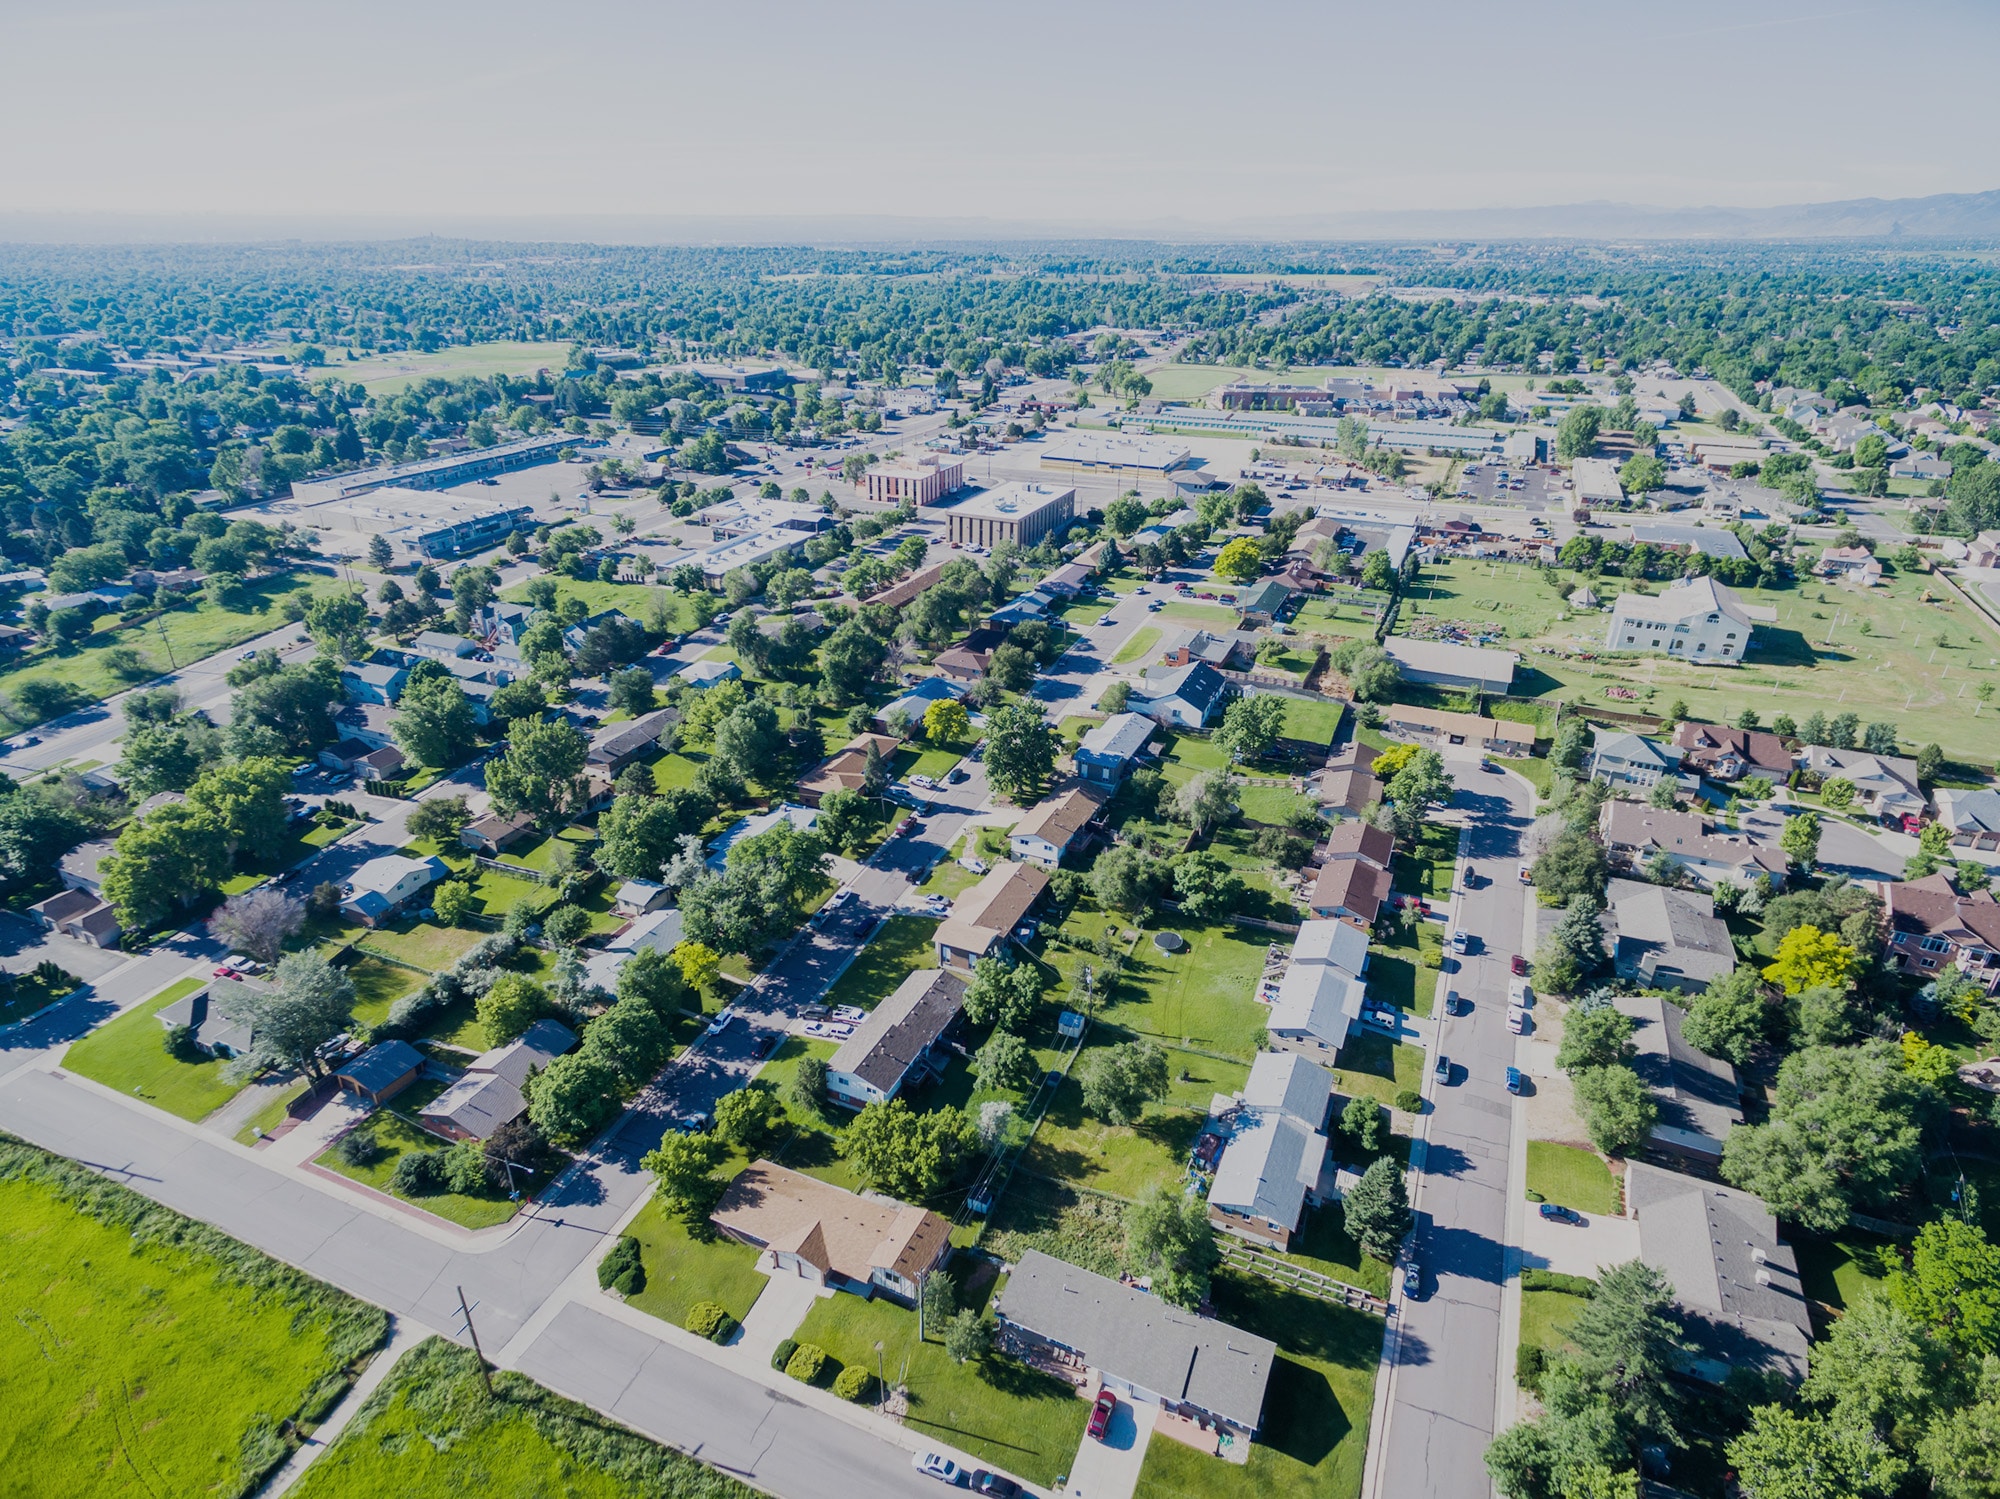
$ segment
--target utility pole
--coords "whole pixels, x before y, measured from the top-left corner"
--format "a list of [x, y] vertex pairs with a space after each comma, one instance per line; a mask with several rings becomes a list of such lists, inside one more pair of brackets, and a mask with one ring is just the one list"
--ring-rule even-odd
[[491, 1374], [481, 1348], [471, 1317], [471, 1307], [467, 1304], [462, 1287], [456, 1287], [461, 1315], [464, 1321], [465, 1330], [472, 1343], [486, 1390], [490, 1397], [493, 1392]]

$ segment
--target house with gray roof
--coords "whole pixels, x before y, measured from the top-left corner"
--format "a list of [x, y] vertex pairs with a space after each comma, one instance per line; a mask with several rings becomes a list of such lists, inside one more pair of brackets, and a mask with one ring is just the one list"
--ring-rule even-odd
[[1324, 1129], [1332, 1094], [1332, 1076], [1323, 1067], [1293, 1052], [1260, 1052], [1236, 1106], [1225, 1118], [1231, 1133], [1217, 1166], [1207, 1199], [1209, 1220], [1226, 1233], [1285, 1251], [1308, 1203], [1317, 1201], [1317, 1189], [1326, 1161], [1328, 1144]]
[[102, 896], [102, 863], [115, 853], [115, 842], [107, 838], [84, 843], [62, 855], [58, 861], [58, 871], [62, 884], [69, 889], [79, 889]]
[[1661, 1272], [1672, 1286], [1693, 1349], [1685, 1372], [1708, 1383], [1723, 1385], [1734, 1371], [1770, 1372], [1796, 1382], [1806, 1374], [1812, 1331], [1796, 1255], [1778, 1236], [1776, 1220], [1762, 1200], [1750, 1193], [1634, 1161], [1627, 1164], [1624, 1197], [1639, 1226], [1641, 1260]]
[[224, 1014], [218, 1001], [217, 990], [228, 986], [228, 981], [219, 981], [188, 994], [156, 1011], [156, 1018], [165, 1030], [188, 1027], [190, 1043], [203, 1054], [214, 1057], [234, 1057], [247, 1051], [252, 1039], [251, 1026]]
[[1747, 553], [1740, 539], [1728, 529], [1670, 522], [1637, 523], [1633, 527], [1633, 541], [1684, 552], [1691, 552], [1717, 559], [1747, 560]]
[[1952, 830], [1952, 843], [1956, 847], [1988, 852], [2000, 849], [2000, 792], [1990, 789], [1966, 790], [1940, 787], [1934, 793], [1938, 821]]
[[961, 1011], [968, 982], [962, 974], [942, 968], [911, 972], [890, 996], [879, 1003], [829, 1060], [826, 1086], [830, 1100], [856, 1110], [870, 1103], [888, 1101], [934, 1072], [941, 1076], [949, 1054], [939, 1054], [939, 1045]]
[[616, 773], [652, 747], [679, 717], [677, 710], [662, 708], [644, 714], [631, 720], [605, 726], [592, 735], [586, 762]]
[[1392, 634], [1382, 642], [1383, 649], [1395, 660], [1403, 676], [1410, 681], [1497, 694], [1509, 693], [1520, 658], [1518, 652]]
[[1266, 627], [1276, 622], [1289, 604], [1294, 591], [1283, 582], [1274, 578], [1263, 580], [1238, 595], [1236, 606], [1243, 625], [1249, 628]]
[[1678, 775], [1679, 756], [1640, 734], [1597, 729], [1588, 768], [1591, 779], [1604, 781], [1614, 787], [1625, 786], [1650, 789], [1663, 778]]
[[544, 1018], [534, 1023], [520, 1038], [478, 1056], [460, 1077], [421, 1111], [421, 1120], [432, 1129], [456, 1139], [488, 1140], [502, 1126], [521, 1116], [527, 1109], [526, 1089], [529, 1077], [575, 1046], [578, 1037], [556, 1019]]
[[399, 700], [408, 679], [408, 669], [369, 661], [351, 663], [341, 670], [341, 680], [348, 699], [352, 702], [393, 704]]
[[1023, 1253], [995, 1307], [997, 1341], [1002, 1350], [1036, 1364], [1067, 1366], [1120, 1396], [1158, 1404], [1162, 1409], [1244, 1440], [1254, 1438], [1262, 1423], [1266, 1389], [1276, 1357], [1276, 1344], [1223, 1322], [1176, 1307], [1142, 1289], [1087, 1271], [1032, 1249]]
[[1114, 787], [1120, 783], [1155, 731], [1155, 726], [1149, 718], [1137, 712], [1123, 712], [1111, 716], [1083, 735], [1073, 758], [1079, 775], [1088, 782]]
[[1164, 726], [1200, 729], [1207, 726], [1223, 709], [1228, 683], [1220, 673], [1202, 661], [1185, 666], [1148, 671], [1141, 682], [1132, 687], [1127, 709], [1153, 719]]
[[1682, 1029], [1686, 1014], [1680, 1006], [1656, 994], [1617, 995], [1614, 1005], [1636, 1023], [1631, 1044], [1637, 1049], [1631, 1065], [1658, 1105], [1658, 1119], [1649, 1139], [1651, 1146], [1712, 1165], [1719, 1163], [1728, 1134], [1741, 1121], [1740, 1088], [1734, 1068], [1723, 1060], [1706, 1055], [1685, 1039]]
[[1735, 949], [1726, 924], [1714, 915], [1712, 894], [1616, 877], [1608, 882], [1606, 920], [1609, 927], [1614, 965], [1621, 977], [1656, 988], [1677, 988], [1691, 992], [1733, 972], [1736, 965]]
[[425, 1065], [424, 1055], [406, 1041], [391, 1040], [379, 1043], [339, 1067], [334, 1074], [337, 1084], [374, 1104], [381, 1104], [416, 1081]]

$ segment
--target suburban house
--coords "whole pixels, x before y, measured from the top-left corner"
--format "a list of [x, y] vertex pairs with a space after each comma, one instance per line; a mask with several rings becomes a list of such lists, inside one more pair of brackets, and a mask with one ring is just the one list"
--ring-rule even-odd
[[741, 668], [733, 661], [710, 659], [703, 659], [688, 664], [675, 672], [675, 677], [688, 683], [695, 688], [705, 688], [741, 678]]
[[788, 1271], [819, 1285], [869, 1298], [879, 1292], [906, 1306], [917, 1302], [926, 1276], [951, 1254], [950, 1225], [933, 1212], [873, 1196], [865, 1198], [807, 1175], [761, 1160], [750, 1165], [730, 1183], [709, 1219], [723, 1235], [769, 1254], [772, 1270]]
[[338, 709], [334, 716], [336, 729], [342, 739], [354, 739], [376, 748], [394, 744], [394, 727], [397, 715], [395, 710], [380, 703], [350, 703]]
[[371, 859], [355, 870], [343, 888], [342, 912], [371, 927], [394, 916], [407, 902], [434, 882], [448, 878], [450, 871], [443, 861], [435, 857], [416, 859], [391, 853]]
[[1739, 1084], [1733, 1066], [1698, 1050], [1681, 1034], [1686, 1012], [1678, 1005], [1655, 994], [1621, 994], [1614, 1001], [1619, 1011], [1635, 1020], [1633, 1068], [1658, 1105], [1658, 1119], [1648, 1141], [1654, 1148], [1691, 1158], [1712, 1168], [1720, 1162], [1729, 1132], [1742, 1121]]
[[1884, 897], [1889, 929], [1888, 952], [1907, 974], [1934, 978], [1949, 964], [1981, 984], [1989, 994], [2000, 988], [2000, 904], [1988, 890], [1962, 894], [1952, 875], [1942, 871], [1915, 881], [1885, 881], [1878, 887]]
[[984, 675], [993, 653], [999, 646], [1006, 643], [1007, 633], [1004, 629], [981, 625], [936, 657], [933, 664], [940, 673], [953, 680], [969, 684], [978, 680]]
[[1657, 808], [1624, 798], [1605, 801], [1599, 815], [1599, 834], [1613, 863], [1636, 868], [1660, 854], [1707, 887], [1724, 878], [1741, 884], [1763, 873], [1783, 880], [1789, 864], [1781, 850], [1737, 834], [1711, 832], [1705, 819], [1694, 813]]
[[407, 648], [409, 652], [421, 657], [441, 662], [473, 655], [479, 649], [474, 641], [453, 633], [426, 630], [417, 634]]
[[1392, 880], [1390, 872], [1367, 859], [1331, 859], [1321, 868], [1307, 902], [1313, 916], [1324, 919], [1344, 919], [1368, 927], [1372, 926], [1391, 890]]
[[935, 935], [939, 967], [969, 970], [977, 959], [995, 954], [1014, 933], [1049, 883], [1049, 874], [1038, 865], [1008, 861], [996, 867], [956, 900], [949, 916], [937, 928]]
[[1940, 787], [1933, 794], [1938, 821], [1951, 830], [1953, 846], [1983, 852], [2000, 851], [2000, 793], [1990, 789], [1966, 790]]
[[1684, 767], [1719, 782], [1730, 783], [1755, 773], [1775, 782], [1783, 782], [1794, 768], [1793, 756], [1779, 736], [1765, 732], [1704, 723], [1682, 722], [1676, 726], [1673, 742]]
[[892, 760], [902, 747], [900, 741], [891, 735], [863, 733], [821, 763], [797, 788], [800, 800], [808, 806], [817, 807], [825, 795], [834, 790], [861, 791], [864, 784], [868, 750], [871, 744], [876, 748], [882, 764], [885, 777], [890, 774]]
[[1155, 725], [1146, 716], [1133, 712], [1122, 712], [1110, 716], [1083, 735], [1073, 758], [1077, 772], [1088, 782], [1115, 788], [1123, 779], [1152, 736]]
[[392, 745], [373, 745], [361, 739], [345, 739], [319, 753], [317, 757], [320, 764], [334, 771], [348, 773], [363, 781], [391, 778], [406, 765], [406, 758], [400, 749]]
[[369, 661], [352, 663], [341, 670], [341, 681], [346, 695], [351, 701], [393, 704], [399, 700], [408, 679], [407, 668]]
[[382, 1104], [417, 1080], [426, 1064], [423, 1054], [408, 1042], [397, 1039], [379, 1043], [339, 1066], [334, 1074], [337, 1085], [376, 1105]]
[[1087, 829], [1103, 813], [1105, 797], [1101, 789], [1072, 782], [1035, 805], [1011, 830], [1010, 845], [1014, 857], [1055, 868], [1072, 847], [1087, 843]]
[[115, 853], [115, 842], [110, 839], [96, 839], [82, 844], [62, 855], [58, 861], [58, 873], [62, 883], [67, 888], [84, 890], [101, 896], [103, 862]]
[[652, 881], [634, 879], [622, 882], [614, 897], [614, 909], [617, 914], [628, 917], [636, 917], [662, 908], [673, 903], [673, 892], [663, 885]]
[[1794, 1250], [1779, 1240], [1775, 1218], [1756, 1195], [1633, 1160], [1626, 1167], [1625, 1200], [1638, 1225], [1641, 1259], [1661, 1272], [1671, 1284], [1694, 1350], [1686, 1372], [1710, 1384], [1724, 1384], [1735, 1371], [1774, 1372], [1796, 1382], [1806, 1373], [1812, 1328]]
[[668, 953], [682, 941], [685, 921], [677, 906], [667, 905], [637, 916], [614, 934], [601, 949], [585, 950], [584, 964], [586, 980], [609, 993], [616, 993], [619, 976], [625, 963], [639, 951], [649, 949]]
[[631, 720], [601, 727], [592, 735], [587, 757], [587, 764], [600, 766], [615, 774], [652, 748], [660, 738], [679, 718], [678, 710], [662, 708], [641, 715]]
[[[248, 1025], [225, 1014], [217, 1001], [221, 996], [217, 991], [230, 992], [233, 981], [219, 980], [165, 1006], [156, 1012], [157, 1021], [168, 1031], [184, 1026], [188, 1028], [190, 1044], [198, 1051], [210, 1057], [234, 1057], [248, 1050], [253, 1033]], [[252, 984], [241, 987], [262, 988]]]
[[1532, 751], [1536, 732], [1532, 724], [1492, 719], [1484, 716], [1394, 704], [1382, 706], [1382, 728], [1391, 735], [1436, 749], [1463, 747], [1490, 754], [1529, 755]]
[[[1704, 575], [1680, 580], [1656, 594], [1625, 593], [1616, 600], [1603, 647], [1612, 652], [1658, 652], [1697, 662], [1738, 663], [1749, 646], [1754, 615], [1730, 590]], [[1757, 614], [1771, 617], [1771, 610], [1758, 608]]]
[[934, 703], [941, 701], [956, 701], [964, 697], [967, 689], [947, 677], [933, 676], [920, 680], [906, 692], [879, 710], [872, 721], [887, 733], [895, 733], [899, 720], [905, 727], [905, 731], [921, 730], [926, 713]]
[[1190, 630], [1178, 630], [1167, 636], [1160, 659], [1166, 665], [1183, 667], [1201, 661], [1221, 672], [1245, 670], [1252, 658], [1254, 635], [1239, 631], [1220, 636], [1198, 628]]
[[95, 947], [111, 948], [117, 945], [121, 930], [114, 909], [95, 892], [81, 888], [66, 888], [57, 894], [27, 908], [44, 928]]
[[1614, 787], [1626, 786], [1649, 790], [1664, 777], [1677, 776], [1679, 759], [1653, 740], [1634, 733], [1597, 730], [1588, 769], [1591, 779], [1604, 781]]
[[473, 820], [461, 832], [459, 841], [462, 846], [490, 856], [495, 856], [528, 835], [535, 827], [533, 816], [524, 811], [510, 814], [492, 814]]
[[1225, 677], [1205, 663], [1199, 662], [1186, 666], [1151, 670], [1131, 690], [1127, 707], [1167, 727], [1204, 728], [1222, 711], [1228, 687]]
[[1914, 759], [1810, 744], [1801, 751], [1801, 767], [1820, 776], [1822, 783], [1840, 778], [1854, 783], [1856, 803], [1868, 813], [1886, 822], [1914, 824], [1927, 809], [1927, 800], [1921, 789]]
[[1398, 665], [1405, 680], [1501, 695], [1509, 693], [1520, 655], [1512, 651], [1393, 635], [1382, 641], [1382, 647]]
[[1090, 586], [1093, 574], [1091, 569], [1079, 562], [1070, 562], [1062, 565], [1051, 571], [1038, 585], [1041, 589], [1066, 599], [1074, 599]]
[[517, 647], [532, 621], [533, 609], [528, 605], [495, 600], [484, 607], [474, 618], [474, 627], [483, 637]]
[[1813, 570], [1820, 577], [1851, 581], [1866, 587], [1878, 586], [1883, 576], [1883, 566], [1865, 546], [1850, 547], [1829, 547], [1824, 550]]
[[1253, 1438], [1261, 1426], [1266, 1388], [1276, 1357], [1276, 1344], [1218, 1320], [1183, 1310], [1133, 1285], [1095, 1274], [1032, 1249], [1023, 1253], [995, 1307], [996, 1339], [1002, 1350], [1035, 1365], [1060, 1369], [1086, 1389], [1093, 1377], [1114, 1394], [1158, 1404], [1166, 1412], [1242, 1442]]
[[1735, 952], [1726, 924], [1713, 914], [1713, 897], [1704, 891], [1674, 888], [1616, 877], [1607, 883], [1607, 917], [1615, 967], [1620, 976], [1656, 988], [1676, 988], [1690, 992], [1704, 988], [1709, 981], [1729, 975], [1736, 966]]
[[1279, 620], [1295, 595], [1287, 584], [1275, 578], [1262, 580], [1239, 593], [1236, 604], [1241, 623], [1245, 629], [1266, 628]]
[[1332, 825], [1315, 851], [1315, 860], [1323, 865], [1337, 860], [1354, 859], [1364, 860], [1380, 869], [1390, 870], [1394, 849], [1394, 839], [1388, 831], [1365, 822], [1353, 821]]
[[1267, 1020], [1267, 1042], [1274, 1051], [1294, 1052], [1332, 1062], [1361, 1016], [1366, 997], [1363, 976], [1369, 960], [1368, 931], [1343, 920], [1312, 919], [1302, 922], [1287, 969], [1279, 981]]
[[1383, 782], [1365, 769], [1356, 769], [1352, 764], [1342, 767], [1329, 767], [1316, 778], [1321, 807], [1334, 810], [1337, 815], [1358, 817], [1371, 805], [1382, 800]]
[[942, 1076], [951, 1056], [940, 1045], [961, 1011], [968, 981], [958, 972], [927, 968], [910, 973], [890, 996], [880, 1002], [828, 1061], [827, 1092], [833, 1102], [857, 1110], [870, 1103], [885, 1102], [931, 1078]]
[[726, 867], [729, 852], [737, 844], [770, 831], [784, 822], [801, 831], [809, 829], [817, 822], [818, 812], [812, 809], [787, 803], [782, 803], [774, 808], [738, 819], [714, 839], [709, 846], [706, 868], [719, 873]]
[[1329, 1148], [1325, 1128], [1332, 1095], [1332, 1074], [1296, 1053], [1267, 1051], [1258, 1053], [1236, 1107], [1223, 1117], [1231, 1133], [1216, 1167], [1207, 1200], [1210, 1221], [1225, 1232], [1285, 1253], [1308, 1202], [1317, 1202], [1319, 1184]]
[[477, 1056], [458, 1079], [421, 1110], [420, 1119], [430, 1128], [456, 1139], [488, 1140], [502, 1126], [521, 1116], [527, 1109], [526, 1089], [528, 1078], [574, 1047], [578, 1037], [567, 1027], [551, 1018], [537, 1020], [521, 1037]]

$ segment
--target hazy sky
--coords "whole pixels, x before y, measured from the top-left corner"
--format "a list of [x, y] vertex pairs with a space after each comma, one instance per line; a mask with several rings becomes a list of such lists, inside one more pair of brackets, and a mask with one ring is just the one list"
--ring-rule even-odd
[[1513, 206], [1603, 199], [1669, 205], [1752, 205], [1996, 187], [1991, 79], [2000, 57], [2000, 6], [1680, 0], [1669, 3], [1291, 3], [1040, 3], [579, 3], [184, 0], [144, 3], [0, 4], [11, 142], [0, 162], [0, 211], [148, 214], [486, 216], [499, 214], [976, 216], [1115, 225], [1172, 222], [1215, 226], [1352, 210]]

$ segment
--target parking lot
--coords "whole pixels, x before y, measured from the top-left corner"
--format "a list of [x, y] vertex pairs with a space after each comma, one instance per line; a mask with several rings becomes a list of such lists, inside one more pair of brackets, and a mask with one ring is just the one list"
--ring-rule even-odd
[[1467, 466], [1461, 470], [1455, 497], [1473, 503], [1520, 505], [1532, 512], [1562, 503], [1564, 494], [1561, 477], [1540, 468], [1517, 468], [1490, 462]]

